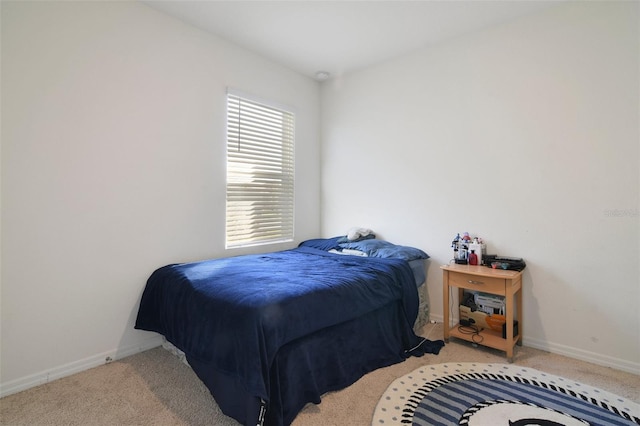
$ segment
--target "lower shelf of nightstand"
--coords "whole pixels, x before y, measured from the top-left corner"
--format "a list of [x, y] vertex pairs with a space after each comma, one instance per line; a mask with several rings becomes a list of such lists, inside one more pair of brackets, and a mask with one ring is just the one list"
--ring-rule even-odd
[[520, 335], [514, 337], [513, 342], [509, 342], [507, 339], [503, 338], [501, 333], [488, 329], [484, 329], [476, 333], [472, 333], [470, 328], [466, 327], [462, 327], [463, 330], [469, 330], [468, 333], [460, 330], [460, 326], [459, 324], [449, 329], [449, 336], [481, 345], [507, 352], [508, 350], [513, 348], [520, 340]]

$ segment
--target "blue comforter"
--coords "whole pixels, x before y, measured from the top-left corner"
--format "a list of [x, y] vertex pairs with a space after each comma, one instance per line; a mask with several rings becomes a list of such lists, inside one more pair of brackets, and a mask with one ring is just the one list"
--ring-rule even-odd
[[[307, 247], [300, 247], [296, 249], [266, 254], [250, 255], [182, 264], [169, 265], [156, 270], [149, 279], [143, 294], [135, 328], [159, 332], [193, 359], [215, 366], [218, 371], [238, 378], [250, 394], [269, 401], [269, 371], [279, 349], [294, 340], [331, 326], [345, 322], [381, 308], [395, 301], [402, 304], [407, 325], [411, 327], [417, 315], [418, 297], [413, 275], [407, 262], [403, 260], [338, 255]], [[411, 345], [420, 343], [420, 338], [416, 336]]]

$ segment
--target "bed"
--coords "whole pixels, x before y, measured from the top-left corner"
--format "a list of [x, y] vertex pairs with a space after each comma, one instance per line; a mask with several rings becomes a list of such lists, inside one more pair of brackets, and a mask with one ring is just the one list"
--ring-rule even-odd
[[345, 242], [342, 237], [309, 240], [294, 249], [268, 253], [169, 265], [157, 269], [149, 278], [142, 296], [135, 328], [159, 333], [185, 354], [188, 363], [210, 391], [223, 412], [245, 425], [289, 425], [306, 403], [320, 403], [321, 394], [348, 386], [370, 371], [400, 362], [408, 357], [439, 352], [444, 342], [426, 340], [416, 335], [413, 329], [419, 306], [416, 265], [429, 257], [421, 250], [372, 239]]

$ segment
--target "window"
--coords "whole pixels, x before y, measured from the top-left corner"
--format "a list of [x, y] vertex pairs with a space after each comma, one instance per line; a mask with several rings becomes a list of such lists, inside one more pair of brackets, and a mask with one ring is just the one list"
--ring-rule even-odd
[[226, 198], [226, 248], [286, 241], [293, 241], [294, 206], [294, 116], [292, 112], [283, 110], [229, 91], [227, 98], [227, 175]]

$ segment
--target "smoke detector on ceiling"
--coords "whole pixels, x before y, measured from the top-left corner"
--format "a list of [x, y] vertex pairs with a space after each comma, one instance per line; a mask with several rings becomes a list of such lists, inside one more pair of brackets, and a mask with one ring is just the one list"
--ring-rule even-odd
[[315, 73], [315, 78], [319, 81], [323, 81], [327, 80], [330, 76], [330, 73], [326, 71], [319, 71]]

